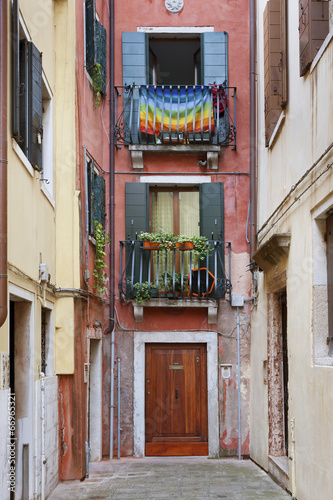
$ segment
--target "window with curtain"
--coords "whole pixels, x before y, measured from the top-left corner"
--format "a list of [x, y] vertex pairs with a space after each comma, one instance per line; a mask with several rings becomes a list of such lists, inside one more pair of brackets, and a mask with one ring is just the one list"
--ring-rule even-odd
[[[171, 232], [176, 235], [188, 235], [189, 239], [193, 236], [199, 236], [200, 232], [199, 219], [200, 221], [199, 198], [199, 188], [181, 188], [171, 187], [169, 188], [151, 188], [150, 192], [151, 218], [151, 230], [153, 233], [160, 232]], [[172, 273], [173, 263], [172, 255], [168, 255], [167, 273]], [[189, 255], [186, 251], [184, 254], [184, 270], [189, 269]], [[180, 272], [181, 265], [180, 256], [177, 252], [176, 257], [176, 272]], [[165, 255], [160, 255], [160, 261], [161, 269], [165, 270]], [[155, 276], [156, 271], [156, 255], [154, 255], [153, 270]], [[192, 268], [196, 263], [196, 259], [192, 259]]]

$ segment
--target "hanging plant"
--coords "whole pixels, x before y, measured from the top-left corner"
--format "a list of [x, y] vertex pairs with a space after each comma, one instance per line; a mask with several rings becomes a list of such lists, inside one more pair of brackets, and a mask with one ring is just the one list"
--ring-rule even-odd
[[104, 293], [106, 286], [106, 281], [107, 275], [104, 270], [107, 266], [104, 260], [106, 255], [105, 250], [105, 245], [110, 243], [110, 235], [106, 233], [102, 226], [99, 222], [95, 221], [94, 222], [95, 229], [94, 233], [94, 237], [96, 242], [95, 249], [95, 255], [93, 276], [96, 278], [96, 283], [94, 286], [99, 294]]
[[101, 71], [101, 65], [97, 63], [89, 72], [92, 79], [93, 88], [95, 99], [95, 105], [98, 107], [102, 106], [101, 105], [101, 93], [103, 82]]

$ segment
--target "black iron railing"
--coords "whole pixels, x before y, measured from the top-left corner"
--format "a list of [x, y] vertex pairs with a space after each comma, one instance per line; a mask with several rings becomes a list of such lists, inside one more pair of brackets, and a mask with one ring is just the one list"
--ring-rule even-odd
[[[170, 145], [212, 144], [229, 146], [236, 150], [236, 87], [227, 87], [215, 84], [206, 86], [177, 86], [135, 85], [115, 87], [115, 137], [117, 145], [143, 144], [152, 145]], [[119, 114], [118, 98], [123, 97], [122, 108]]]
[[161, 250], [157, 247], [144, 248], [144, 241], [138, 240], [120, 241], [120, 280], [118, 286], [121, 300], [140, 298], [144, 296], [143, 300], [154, 298], [185, 299], [189, 300], [198, 299], [213, 299], [222, 298], [231, 293], [231, 246], [229, 242], [208, 240], [206, 255], [202, 258], [197, 257], [194, 250], [189, 250], [182, 248], [171, 247], [167, 250]]

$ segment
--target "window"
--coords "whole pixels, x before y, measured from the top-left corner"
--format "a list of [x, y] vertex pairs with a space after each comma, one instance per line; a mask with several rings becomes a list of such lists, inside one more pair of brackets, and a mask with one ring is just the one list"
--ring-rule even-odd
[[98, 171], [95, 160], [89, 158], [87, 162], [87, 176], [88, 180], [87, 184], [88, 194], [89, 231], [89, 235], [93, 236], [95, 232], [95, 221], [101, 224], [104, 230], [105, 228], [105, 181]]
[[180, 39], [176, 40], [172, 39], [162, 39], [150, 38], [149, 45], [149, 84], [160, 85], [201, 85], [201, 78], [200, 65], [201, 59], [200, 38], [196, 38]]
[[[203, 183], [197, 187], [181, 188], [174, 186], [172, 188], [152, 187], [145, 183], [126, 183], [125, 192], [126, 216], [125, 228], [126, 232], [126, 239], [135, 240], [141, 231], [152, 232], [167, 231], [175, 234], [200, 235], [205, 236], [208, 240], [219, 241], [224, 241], [224, 188], [223, 183]], [[224, 249], [221, 250], [221, 259], [216, 254], [216, 263], [212, 253], [209, 258], [209, 268], [218, 270], [213, 273], [217, 280], [217, 289], [216, 296], [224, 296], [225, 289], [224, 272]], [[139, 248], [137, 246], [135, 256], [135, 265], [134, 280], [139, 282], [140, 257]], [[147, 262], [143, 262], [143, 274], [147, 273]], [[172, 272], [172, 269], [168, 267], [168, 272]]]
[[[33, 167], [39, 171], [43, 171], [43, 164], [48, 164], [48, 175], [50, 183], [53, 182], [53, 170], [52, 166], [53, 150], [53, 141], [52, 112], [51, 93], [42, 74], [42, 55], [37, 48], [28, 38], [28, 33], [23, 22], [19, 17], [17, 1], [13, 5], [12, 56], [12, 133], [18, 144]], [[45, 154], [43, 150], [43, 138], [46, 134], [47, 138], [47, 145]]]
[[53, 101], [51, 92], [45, 78], [43, 76], [42, 91], [42, 106], [43, 142], [42, 155], [43, 175], [43, 179], [49, 192], [53, 197]]
[[200, 234], [199, 221], [199, 188], [177, 188], [150, 188], [150, 205], [151, 209], [150, 226], [153, 232], [171, 232], [176, 235], [182, 234], [196, 236]]
[[85, 0], [85, 50], [86, 50], [85, 54], [86, 68], [88, 72], [94, 79], [97, 77], [101, 86], [101, 93], [105, 95], [106, 93], [106, 30], [102, 24], [98, 21], [96, 11], [96, 0]]
[[47, 376], [53, 376], [53, 355], [52, 332], [52, 310], [42, 307], [41, 310], [41, 367], [40, 371], [44, 373]]
[[304, 76], [307, 72], [311, 64], [327, 35], [329, 31], [329, 2], [326, 0], [299, 0], [299, 40], [300, 62], [300, 76]]
[[183, 34], [176, 39], [154, 38], [147, 33], [141, 32], [123, 32], [122, 36], [123, 60], [123, 85], [145, 85], [150, 83], [179, 85], [194, 84], [208, 85], [214, 83], [228, 85], [228, 34], [224, 32], [206, 32], [201, 34], [200, 38], [195, 38], [191, 36], [186, 40]]
[[276, 125], [280, 117], [281, 111], [287, 105], [287, 55], [286, 32], [286, 0], [269, 0], [264, 11], [264, 81], [265, 103], [265, 144], [268, 146]]
[[[170, 34], [156, 36], [143, 32], [122, 32], [123, 67], [123, 86], [134, 85], [138, 86], [151, 84], [180, 86], [185, 85], [202, 85], [207, 86], [214, 83], [228, 86], [228, 34], [224, 32], [206, 32], [199, 34], [172, 34], [172, 38], [169, 38]], [[124, 121], [127, 125], [126, 134], [126, 141], [135, 144], [145, 141], [138, 135], [139, 89], [133, 88], [133, 98], [131, 104], [126, 103], [128, 92], [123, 92], [124, 102]], [[224, 117], [219, 120], [219, 144], [227, 141], [230, 128], [227, 112]], [[217, 141], [217, 134], [211, 141]]]
[[313, 316], [312, 320], [313, 336], [313, 345], [314, 363], [321, 365], [333, 365], [333, 216], [332, 199], [328, 199], [322, 206], [317, 209], [313, 215]]

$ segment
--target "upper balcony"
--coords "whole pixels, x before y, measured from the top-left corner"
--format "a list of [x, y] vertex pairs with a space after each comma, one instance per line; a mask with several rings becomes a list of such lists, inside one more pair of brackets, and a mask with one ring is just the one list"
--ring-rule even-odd
[[[159, 85], [130, 85], [115, 88], [116, 116], [115, 130], [117, 146], [129, 145], [132, 152], [134, 168], [143, 168], [140, 157], [145, 150], [154, 153], [207, 153], [207, 168], [217, 168], [217, 156], [221, 146], [228, 146], [236, 150], [236, 88], [213, 84], [203, 86]], [[122, 96], [122, 108], [118, 116], [119, 101]]]
[[[143, 152], [158, 153], [200, 153], [207, 153], [207, 168], [217, 169], [218, 155], [222, 146], [228, 146], [236, 151], [236, 87], [225, 87], [221, 85], [210, 85], [192, 86], [182, 85], [131, 85], [115, 88], [116, 95], [115, 100], [116, 124], [115, 131], [117, 147], [128, 145], [132, 154], [133, 168], [143, 169]], [[118, 117], [119, 100], [122, 96], [122, 108]]]

